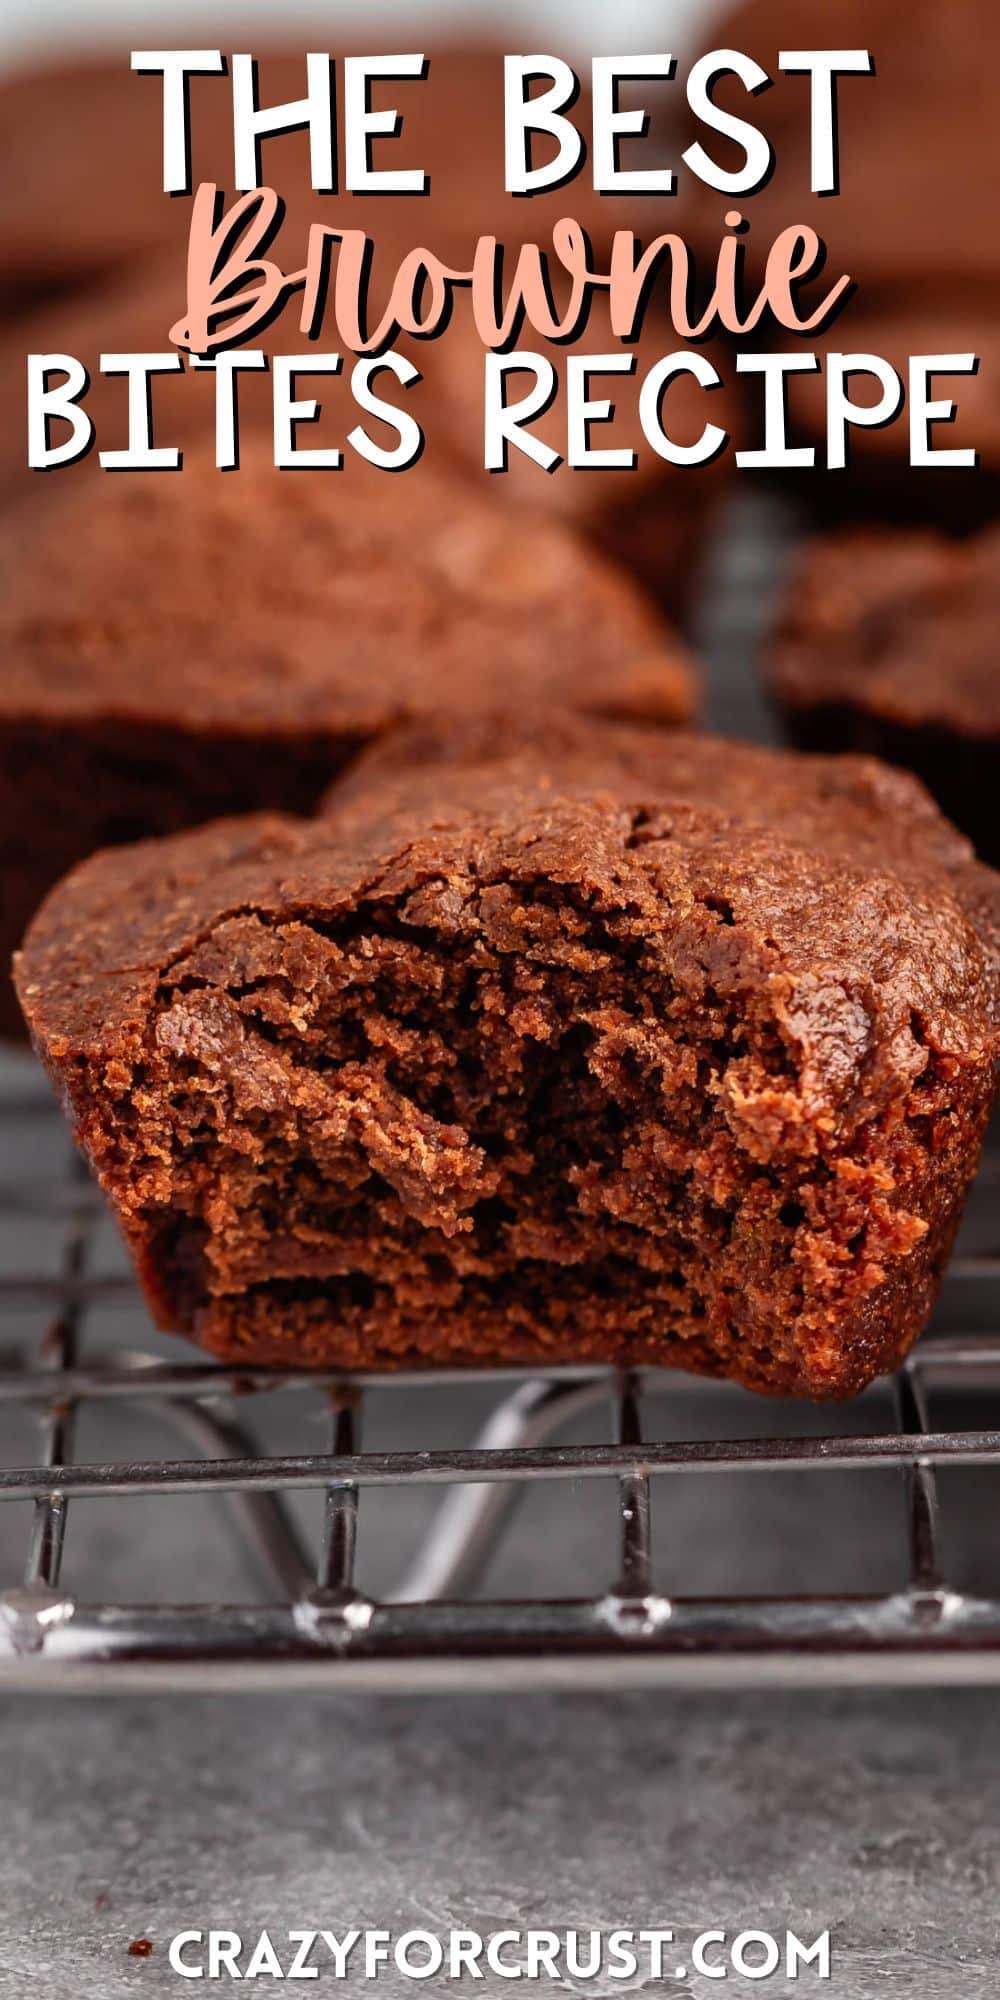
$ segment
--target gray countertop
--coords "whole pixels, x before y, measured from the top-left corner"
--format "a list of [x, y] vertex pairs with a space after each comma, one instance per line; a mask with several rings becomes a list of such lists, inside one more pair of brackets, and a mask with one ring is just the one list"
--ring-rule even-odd
[[[296, 1927], [472, 1928], [671, 1926], [680, 1941], [707, 1926], [832, 1931], [832, 1980], [824, 1986], [804, 1974], [795, 1989], [866, 2000], [895, 1993], [913, 2000], [977, 2000], [996, 1993], [1000, 1950], [997, 1849], [1000, 1706], [986, 1693], [913, 1696], [609, 1697], [429, 1700], [258, 1697], [6, 1703], [0, 1713], [2, 1804], [0, 1991], [5, 2000], [102, 2000], [185, 1990], [167, 1964], [166, 1943], [179, 1929], [222, 1927], [252, 1938], [265, 1926], [276, 1940]], [[673, 1985], [690, 1993], [777, 1991], [779, 1984], [691, 1979]], [[153, 1940], [149, 1959], [127, 1956], [134, 1937]], [[380, 1989], [396, 1997], [406, 1983], [384, 1972]], [[491, 1998], [503, 1983], [486, 1979], [478, 1989]]]

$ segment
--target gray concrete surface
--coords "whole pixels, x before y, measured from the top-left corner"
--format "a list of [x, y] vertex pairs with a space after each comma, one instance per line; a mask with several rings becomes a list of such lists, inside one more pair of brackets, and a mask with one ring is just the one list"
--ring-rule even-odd
[[[472, 1928], [670, 1925], [681, 1943], [706, 1926], [832, 1931], [831, 1983], [672, 1981], [677, 1993], [827, 1992], [842, 2000], [984, 2000], [999, 1989], [998, 1839], [1000, 1706], [975, 1692], [958, 1697], [581, 1698], [434, 1702], [258, 1698], [6, 1704], [0, 1714], [0, 1995], [9, 2000], [103, 2000], [184, 1992], [166, 1960], [168, 1938], [182, 1928], [229, 1928], [251, 1937], [266, 1925], [277, 1940], [292, 1927]], [[377, 1988], [392, 1999], [422, 1990], [384, 1973]], [[155, 1944], [149, 1959], [129, 1958], [128, 1942], [143, 1935]], [[491, 2000], [503, 1983], [487, 1979], [476, 1989]]]

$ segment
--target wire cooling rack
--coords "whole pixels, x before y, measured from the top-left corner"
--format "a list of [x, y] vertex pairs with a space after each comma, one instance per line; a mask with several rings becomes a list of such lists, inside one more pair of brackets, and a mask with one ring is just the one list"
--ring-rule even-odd
[[[126, 1348], [111, 1337], [116, 1313], [142, 1324], [126, 1270], [99, 1268], [100, 1198], [67, 1148], [43, 1084], [28, 1072], [0, 1105], [0, 1217], [22, 1256], [0, 1278], [0, 1306], [22, 1329], [17, 1345], [0, 1345], [0, 1416], [12, 1423], [19, 1462], [0, 1466], [0, 1499], [29, 1504], [19, 1571], [0, 1579], [0, 1685], [39, 1689], [316, 1684], [400, 1688], [841, 1680], [1000, 1680], [1000, 1544], [988, 1593], [950, 1583], [942, 1553], [937, 1476], [952, 1464], [990, 1469], [993, 1514], [1000, 1499], [1000, 1429], [982, 1427], [992, 1382], [1000, 1379], [999, 1257], [986, 1248], [961, 1251], [949, 1275], [940, 1330], [924, 1339], [895, 1380], [884, 1426], [816, 1434], [816, 1413], [789, 1409], [711, 1385], [695, 1392], [710, 1421], [705, 1435], [655, 1436], [659, 1408], [694, 1408], [678, 1375], [558, 1368], [542, 1378], [514, 1374], [379, 1377], [378, 1396], [404, 1400], [420, 1433], [428, 1398], [491, 1400], [485, 1421], [456, 1448], [363, 1450], [360, 1431], [371, 1378], [245, 1372], [166, 1354], [154, 1334]], [[835, 1536], [845, 1508], [826, 1505], [824, 1483], [890, 1473], [899, 1505], [900, 1582], [878, 1593], [700, 1596], [697, 1575], [669, 1595], [654, 1581], [653, 1495], [664, 1488], [668, 1531], [677, 1484], [706, 1473], [729, 1482], [749, 1473], [781, 1473], [789, 1519], [813, 1509], [817, 1544]], [[260, 1601], [116, 1603], [75, 1594], [69, 1523], [86, 1501], [116, 1511], [143, 1495], [156, 1501], [132, 1533], [156, 1536], [158, 1515], [187, 1493], [224, 1512], [244, 1563], [255, 1572]], [[547, 1482], [571, 1483], [577, 1497], [600, 1481], [617, 1516], [617, 1556], [584, 1596], [497, 1597], [482, 1585], [511, 1525], [511, 1502]], [[405, 1507], [416, 1489], [444, 1488], [397, 1582], [377, 1598], [357, 1587], [356, 1562], [373, 1490], [391, 1486]], [[151, 1408], [175, 1435], [176, 1456], [76, 1460], [73, 1435], [84, 1414], [121, 1422]], [[273, 1454], [256, 1443], [251, 1422], [276, 1398], [290, 1398], [311, 1449]], [[609, 1441], [568, 1445], [559, 1434], [609, 1404], [615, 1420]], [[975, 1199], [972, 1240], [992, 1223], [1000, 1158], [988, 1159]], [[324, 1496], [314, 1554], [291, 1504], [304, 1488]], [[962, 1404], [964, 1421], [934, 1428], [929, 1403], [942, 1390]], [[726, 1400], [728, 1429], [736, 1406], [753, 1436], [713, 1431], [711, 1413]], [[985, 1291], [987, 1326], [961, 1333], [971, 1295]], [[60, 1167], [33, 1181], [29, 1160], [49, 1145]], [[200, 1567], [198, 1542], [189, 1550], [192, 1586]]]

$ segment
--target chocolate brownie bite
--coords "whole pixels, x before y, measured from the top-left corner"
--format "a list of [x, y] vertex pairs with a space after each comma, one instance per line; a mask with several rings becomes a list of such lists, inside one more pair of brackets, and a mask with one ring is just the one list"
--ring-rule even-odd
[[[98, 453], [127, 442], [127, 382], [99, 371], [103, 352], [170, 351], [170, 330], [182, 319], [191, 199], [161, 193], [161, 78], [131, 73], [123, 60], [17, 75], [0, 91], [8, 171], [0, 201], [0, 257], [20, 309], [0, 331], [0, 498], [21, 499], [41, 482], [26, 462], [25, 354], [74, 354], [90, 371], [85, 405], [96, 426], [96, 450], [57, 473], [59, 482], [89, 483], [100, 470]], [[615, 229], [636, 220], [632, 206], [597, 196], [584, 173], [566, 187], [521, 200], [504, 192], [503, 48], [486, 43], [432, 47], [426, 81], [377, 82], [374, 101], [403, 108], [403, 131], [383, 155], [425, 168], [431, 183], [425, 198], [319, 195], [308, 184], [309, 146], [303, 131], [268, 137], [262, 155], [264, 172], [287, 206], [271, 255], [287, 271], [303, 266], [310, 224], [365, 231], [373, 241], [372, 298], [383, 301], [404, 255], [425, 246], [458, 271], [470, 270], [477, 237], [494, 235], [509, 249], [509, 269], [526, 239], [550, 246], [554, 223], [570, 213], [585, 227], [600, 266]], [[510, 474], [491, 481], [483, 470], [484, 347], [474, 329], [468, 296], [460, 290], [451, 326], [435, 342], [396, 341], [426, 379], [409, 390], [406, 401], [424, 424], [431, 458], [449, 460], [497, 500], [522, 501], [563, 518], [639, 577], [675, 616], [687, 611], [713, 512], [731, 484], [732, 452], [707, 467], [677, 469], [658, 457], [642, 436], [637, 414], [638, 381], [651, 362], [677, 346], [667, 317], [652, 311], [638, 345], [636, 378], [612, 377], [606, 389], [619, 406], [618, 421], [594, 439], [635, 449], [637, 469], [613, 473], [565, 468], [550, 480], [514, 452]], [[189, 367], [182, 373], [155, 376], [151, 391], [155, 440], [201, 456], [212, 450], [213, 376]], [[192, 185], [211, 179], [232, 199], [231, 87], [227, 78], [196, 76], [191, 81]], [[735, 429], [734, 397], [681, 377], [666, 392], [666, 422], [675, 441], [690, 445], [708, 422]], [[302, 96], [305, 53], [262, 50], [259, 89], [263, 103]], [[251, 342], [271, 355], [306, 349], [295, 298]], [[575, 351], [598, 353], [615, 348], [600, 295]], [[270, 393], [270, 378], [243, 374], [237, 391], [242, 414], [260, 411]], [[566, 453], [565, 387], [537, 432]], [[323, 402], [342, 410], [349, 398], [349, 368], [338, 381], [323, 382]], [[528, 332], [521, 345], [545, 348], [565, 376], [566, 352]], [[622, 164], [648, 158], [651, 142], [625, 140]], [[533, 164], [543, 164], [554, 143], [542, 133], [533, 142]], [[343, 350], [328, 304], [323, 345]], [[35, 139], [57, 126], [52, 144], [42, 149]]]
[[[689, 374], [679, 374], [665, 387], [661, 422], [672, 444], [685, 449], [698, 444], [707, 426], [719, 427], [732, 442], [711, 464], [677, 466], [662, 458], [641, 429], [639, 399], [643, 379], [661, 358], [675, 351], [678, 342], [666, 315], [651, 307], [636, 340], [625, 344], [610, 332], [606, 302], [597, 294], [583, 334], [568, 344], [549, 343], [526, 330], [519, 344], [554, 364], [557, 390], [548, 411], [527, 426], [527, 433], [558, 453], [562, 462], [548, 473], [513, 446], [505, 474], [494, 477], [483, 470], [485, 350], [466, 305], [458, 310], [446, 334], [415, 356], [426, 380], [413, 405], [425, 414], [427, 437], [453, 454], [457, 463], [509, 503], [533, 505], [565, 521], [636, 576], [673, 617], [684, 617], [698, 588], [700, 564], [718, 507], [731, 488], [732, 450], [742, 442], [742, 404], [725, 382], [706, 390]], [[631, 468], [571, 467], [567, 462], [567, 366], [570, 358], [614, 353], [633, 356], [632, 375], [593, 371], [588, 396], [611, 404], [609, 419], [589, 427], [592, 447], [631, 452]], [[511, 375], [505, 395], [511, 405], [527, 392], [532, 376]]]
[[[136, 257], [170, 245], [181, 275], [191, 212], [191, 197], [165, 195], [162, 185], [162, 77], [130, 71], [130, 42], [124, 38], [113, 59], [80, 57], [60, 65], [13, 70], [0, 86], [0, 308], [13, 311], [37, 298], [122, 270]], [[504, 192], [504, 45], [481, 41], [434, 46], [410, 26], [386, 52], [425, 51], [430, 62], [426, 79], [374, 79], [371, 89], [373, 109], [395, 107], [403, 119], [400, 136], [375, 143], [373, 165], [423, 168], [431, 183], [423, 198], [387, 195], [374, 199], [311, 189], [309, 135], [301, 129], [268, 136], [262, 143], [262, 178], [282, 195], [287, 211], [273, 254], [288, 271], [300, 268], [310, 223], [365, 230], [401, 253], [421, 242], [445, 256], [470, 246], [481, 232], [517, 243], [545, 233], [566, 212], [576, 215], [596, 240], [604, 240], [619, 219], [582, 176], [566, 191], [543, 192], [527, 202]], [[230, 78], [213, 74], [190, 77], [191, 187], [211, 180], [234, 201], [232, 95]], [[292, 49], [254, 41], [262, 106], [298, 101], [306, 94], [306, 53], [318, 40], [311, 27]], [[342, 108], [343, 55], [379, 53], [378, 32], [351, 47], [338, 35], [333, 72], [338, 109]], [[543, 165], [556, 148], [544, 133], [535, 140], [534, 165]], [[343, 131], [337, 138], [342, 188]]]
[[[467, 475], [492, 502], [527, 508], [563, 521], [636, 576], [674, 617], [685, 614], [697, 586], [698, 566], [716, 508], [729, 489], [730, 452], [708, 467], [672, 466], [644, 438], [638, 415], [640, 384], [650, 368], [676, 345], [667, 320], [649, 313], [638, 341], [627, 350], [612, 337], [598, 303], [583, 335], [569, 348], [527, 335], [523, 344], [546, 354], [556, 367], [560, 385], [552, 407], [529, 431], [559, 452], [564, 462], [550, 476], [513, 448], [507, 473], [493, 478], [483, 468], [485, 351], [464, 298], [443, 336], [431, 342], [396, 341], [422, 378], [405, 389], [405, 405], [425, 432], [425, 463]], [[183, 313], [183, 282], [175, 259], [157, 258], [133, 273], [94, 285], [69, 300], [48, 301], [0, 331], [0, 500], [31, 498], [44, 488], [103, 482], [98, 452], [124, 448], [128, 441], [128, 380], [102, 374], [99, 357], [107, 351], [170, 352], [170, 330]], [[85, 406], [95, 426], [95, 449], [71, 465], [42, 474], [27, 467], [24, 357], [26, 353], [72, 353], [89, 371]], [[594, 375], [590, 394], [613, 402], [614, 417], [592, 432], [595, 446], [631, 450], [635, 468], [598, 471], [567, 466], [566, 363], [570, 353], [594, 354], [616, 350], [635, 352], [634, 375]], [[150, 401], [154, 442], [182, 450], [185, 463], [213, 464], [215, 447], [215, 376], [185, 356], [183, 370], [152, 377]], [[739, 410], [728, 388], [706, 390], [682, 374], [664, 391], [663, 422], [672, 441], [683, 448], [697, 443], [707, 425], [719, 426], [739, 443]], [[243, 464], [255, 450], [266, 462], [274, 451], [267, 429], [272, 379], [264, 371], [239, 375], [238, 405]], [[347, 370], [317, 386], [327, 428], [341, 439], [358, 421]], [[282, 316], [254, 343], [270, 355], [302, 346], [295, 322]], [[418, 507], [422, 465], [405, 474]], [[527, 378], [514, 377], [507, 396], [513, 401], [523, 394]], [[62, 428], [56, 419], [52, 442], [61, 442]]]
[[[775, 153], [774, 173], [753, 195], [724, 195], [685, 175], [691, 190], [690, 234], [707, 247], [717, 241], [725, 211], [735, 205], [748, 218], [747, 261], [753, 275], [760, 275], [773, 235], [792, 222], [810, 223], [830, 246], [830, 268], [849, 268], [863, 292], [894, 287], [925, 301], [930, 270], [937, 285], [1000, 281], [1000, 256], [995, 236], [986, 225], [990, 196], [999, 186], [994, 141], [995, 110], [990, 58], [999, 48], [993, 0], [954, 0], [944, 9], [934, 0], [822, 0], [822, 48], [866, 49], [875, 65], [872, 76], [844, 75], [837, 82], [839, 190], [835, 198], [811, 193], [812, 123], [810, 77], [779, 70], [779, 52], [807, 47], [800, 0], [741, 0], [720, 19], [712, 17], [701, 38], [707, 48], [744, 51], [765, 69], [773, 82], [750, 100], [742, 82], [729, 75], [712, 88], [715, 104], [764, 130]], [[720, 167], [738, 170], [746, 161], [738, 143], [698, 125], [698, 135]]]
[[[341, 472], [279, 473], [254, 461], [229, 477], [202, 463], [178, 476], [108, 475], [97, 491], [81, 484], [10, 512], [0, 553], [0, 936], [6, 964], [42, 894], [63, 871], [97, 847], [264, 806], [307, 812], [330, 777], [359, 747], [402, 719], [444, 704], [456, 713], [498, 699], [674, 723], [691, 715], [694, 681], [686, 656], [642, 593], [558, 524], [492, 506], [461, 480], [419, 466], [417, 489], [352, 457]], [[5, 1026], [17, 1023], [7, 977]]]
[[[85, 404], [96, 425], [96, 451], [58, 472], [59, 482], [88, 483], [99, 470], [98, 452], [127, 442], [127, 382], [99, 371], [103, 352], [169, 351], [171, 330], [182, 318], [191, 199], [162, 194], [161, 78], [131, 73], [124, 54], [120, 63], [96, 62], [16, 75], [0, 91], [7, 173], [0, 196], [0, 262], [10, 274], [9, 308], [20, 308], [0, 330], [0, 497], [20, 499], [41, 482], [27, 464], [24, 355], [67, 352], [81, 359], [91, 375]], [[378, 157], [424, 167], [431, 181], [427, 197], [322, 195], [308, 186], [309, 142], [302, 131], [268, 137], [262, 153], [265, 176], [284, 198], [287, 211], [270, 255], [287, 271], [302, 267], [310, 224], [365, 231], [373, 240], [372, 299], [385, 300], [402, 257], [424, 245], [458, 271], [470, 269], [478, 236], [495, 236], [508, 247], [508, 270], [526, 239], [551, 247], [553, 225], [569, 213], [587, 230], [599, 268], [615, 230], [636, 220], [636, 205], [599, 197], [583, 172], [571, 185], [522, 200], [504, 192], [503, 46], [475, 43], [431, 48], [426, 81], [377, 82], [373, 100], [403, 109], [403, 131]], [[638, 461], [634, 472], [560, 471], [550, 480], [514, 452], [510, 474], [491, 481], [482, 468], [484, 348], [474, 328], [468, 297], [460, 291], [451, 327], [435, 342], [396, 342], [426, 378], [407, 395], [427, 434], [429, 455], [450, 460], [498, 500], [523, 501], [565, 519], [640, 578], [675, 616], [687, 610], [714, 510], [731, 485], [732, 452], [707, 467], [677, 469], [658, 457], [642, 436], [637, 414], [638, 384], [650, 363], [678, 345], [666, 316], [652, 310], [638, 345], [636, 378], [613, 377], [605, 388], [619, 407], [618, 420], [593, 439], [633, 447]], [[153, 378], [151, 396], [156, 440], [196, 454], [211, 450], [213, 378], [187, 369]], [[211, 179], [232, 199], [231, 87], [227, 78], [196, 76], [191, 81], [192, 185]], [[665, 393], [665, 421], [677, 443], [693, 444], [708, 421], [734, 432], [738, 405], [725, 389], [709, 394], [682, 376]], [[264, 48], [259, 64], [262, 103], [302, 96], [305, 54]], [[271, 354], [305, 349], [295, 298], [251, 342]], [[617, 348], [600, 294], [575, 351], [597, 353]], [[565, 386], [537, 433], [566, 451]], [[260, 409], [270, 392], [269, 378], [243, 374], [238, 391], [241, 411]], [[624, 166], [657, 158], [652, 141], [623, 141]], [[547, 351], [564, 377], [567, 352], [528, 332], [520, 344]], [[348, 368], [339, 383], [324, 382], [324, 401], [340, 408], [348, 402]], [[543, 165], [554, 143], [543, 133], [533, 140], [533, 164]], [[328, 308], [323, 345], [343, 349]]]
[[[906, 379], [907, 356], [972, 352], [983, 358], [978, 381], [963, 375], [938, 383], [936, 394], [956, 400], [960, 417], [955, 430], [937, 428], [935, 446], [978, 448], [982, 469], [953, 467], [912, 474], [905, 414], [883, 429], [859, 428], [851, 433], [852, 464], [834, 476], [803, 474], [802, 489], [819, 515], [860, 519], [872, 508], [893, 518], [949, 523], [987, 520], [1000, 497], [1000, 398], [995, 367], [997, 304], [1000, 294], [1000, 240], [992, 221], [1000, 195], [994, 75], [1000, 32], [994, 0], [823, 0], [822, 47], [870, 51], [874, 76], [843, 76], [837, 86], [839, 190], [834, 198], [811, 193], [810, 79], [778, 71], [778, 52], [808, 46], [800, 0], [743, 0], [720, 20], [713, 18], [702, 37], [706, 47], [742, 50], [760, 63], [774, 81], [751, 100], [736, 78], [722, 78], [712, 93], [717, 105], [765, 130], [775, 152], [774, 174], [756, 194], [735, 197], [692, 183], [685, 230], [708, 269], [714, 265], [727, 211], [737, 208], [750, 226], [743, 240], [748, 279], [759, 285], [769, 249], [778, 233], [792, 224], [812, 225], [826, 246], [826, 267], [801, 300], [818, 302], [835, 278], [849, 273], [858, 289], [825, 330], [804, 335], [802, 344], [825, 363], [830, 352], [871, 353], [888, 358]], [[788, 401], [796, 439], [816, 445], [821, 466], [826, 429], [825, 375], [792, 377]], [[721, 134], [697, 132], [722, 168], [741, 166], [742, 150]], [[763, 330], [763, 346], [786, 345]], [[864, 378], [857, 378], [851, 393], [864, 398]]]
[[156, 1319], [230, 1361], [343, 1369], [573, 1361], [685, 1366], [774, 1392], [844, 1397], [899, 1362], [928, 1316], [996, 1089], [1000, 888], [913, 780], [869, 760], [821, 758], [562, 718], [547, 732], [492, 719], [447, 720], [371, 751], [313, 824], [263, 815], [93, 857], [56, 889], [30, 928], [17, 983], [35, 1042], [123, 1228]]
[[[35, 500], [50, 492], [64, 498], [68, 488], [84, 483], [91, 488], [89, 506], [104, 505], [103, 489], [113, 482], [99, 461], [101, 452], [125, 450], [129, 444], [129, 384], [126, 376], [104, 373], [99, 364], [104, 353], [177, 354], [181, 366], [150, 376], [148, 404], [153, 445], [181, 451], [184, 469], [211, 470], [216, 458], [216, 378], [214, 370], [172, 344], [171, 331], [185, 313], [184, 259], [154, 254], [128, 270], [80, 288], [72, 297], [48, 298], [0, 328], [0, 504]], [[71, 463], [38, 470], [27, 463], [26, 354], [71, 355], [83, 364], [90, 379], [80, 402], [95, 427], [92, 448]], [[241, 464], [274, 465], [271, 368], [238, 371], [235, 393]], [[312, 386], [323, 407], [323, 425], [338, 445], [358, 420], [358, 408], [350, 393], [350, 365], [338, 375], [325, 376]], [[283, 315], [250, 344], [271, 358], [277, 353], [309, 351], [293, 313], [287, 325]], [[50, 418], [51, 444], [58, 447], [70, 434], [65, 418]], [[63, 377], [56, 366], [51, 379], [56, 387]]]
[[[894, 528], [929, 528], [954, 537], [983, 527], [1000, 513], [1000, 331], [992, 300], [949, 289], [944, 296], [892, 305], [859, 297], [826, 333], [808, 339], [821, 364], [818, 372], [791, 377], [788, 390], [789, 432], [816, 447], [818, 469], [798, 474], [795, 485], [817, 527], [846, 527], [876, 520]], [[849, 428], [847, 467], [832, 471], [824, 469], [829, 355], [849, 351], [879, 355], [890, 363], [904, 385], [904, 403], [892, 423]], [[907, 408], [910, 356], [976, 354], [976, 373], [933, 373], [929, 379], [929, 397], [952, 405], [952, 415], [931, 422], [928, 433], [931, 451], [974, 453], [973, 465], [910, 467]], [[876, 407], [881, 395], [880, 385], [869, 375], [855, 375], [850, 382], [850, 396], [859, 406]]]
[[[550, 476], [513, 448], [507, 472], [495, 478], [483, 470], [486, 349], [475, 327], [468, 296], [460, 295], [450, 325], [435, 341], [397, 340], [395, 346], [420, 373], [405, 393], [405, 404], [424, 430], [427, 462], [464, 473], [494, 502], [528, 507], [563, 520], [638, 578], [673, 616], [684, 616], [697, 588], [700, 561], [717, 508], [731, 488], [732, 448], [709, 465], [680, 467], [667, 463], [644, 436], [637, 412], [641, 384], [649, 369], [677, 346], [668, 318], [652, 309], [636, 342], [625, 345], [609, 332], [606, 305], [598, 294], [585, 331], [568, 347], [525, 332], [521, 344], [550, 358], [558, 374], [554, 403], [528, 430], [562, 455], [563, 462]], [[43, 487], [101, 481], [100, 451], [123, 449], [128, 442], [128, 381], [100, 370], [105, 352], [171, 352], [170, 331], [184, 315], [183, 260], [162, 254], [66, 297], [46, 300], [0, 329], [0, 502], [32, 497]], [[27, 466], [24, 368], [26, 354], [72, 354], [86, 367], [90, 378], [83, 404], [95, 427], [95, 448], [72, 464], [42, 473]], [[181, 449], [186, 462], [213, 462], [215, 442], [215, 376], [183, 354], [183, 370], [154, 375], [149, 394], [154, 442]], [[594, 374], [589, 394], [614, 404], [612, 421], [591, 428], [594, 446], [630, 450], [633, 468], [596, 471], [567, 465], [567, 358], [618, 351], [635, 353], [632, 376]], [[693, 446], [709, 424], [740, 444], [742, 407], [729, 386], [707, 389], [682, 373], [664, 390], [663, 423], [673, 444]], [[243, 371], [237, 389], [243, 459], [262, 442], [269, 457], [270, 373]], [[316, 385], [328, 426], [343, 438], [356, 422], [348, 368]], [[306, 349], [293, 305], [251, 342], [269, 355]], [[510, 402], [523, 395], [529, 377], [513, 376], [507, 392]], [[418, 237], [423, 204], [414, 205], [410, 227]], [[67, 426], [55, 418], [52, 442], [60, 443]], [[406, 473], [412, 495], [422, 472], [419, 467]]]
[[928, 531], [858, 530], [817, 539], [807, 550], [794, 577], [768, 663], [768, 683], [794, 741], [804, 748], [850, 748], [871, 751], [916, 770], [989, 861], [1000, 862], [1000, 678], [997, 667], [997, 624], [1000, 613], [1000, 528], [996, 527], [961, 542]]

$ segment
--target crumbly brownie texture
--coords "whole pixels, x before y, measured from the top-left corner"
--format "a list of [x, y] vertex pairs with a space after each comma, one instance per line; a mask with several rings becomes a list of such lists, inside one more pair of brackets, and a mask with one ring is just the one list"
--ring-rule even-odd
[[[34, 299], [122, 269], [137, 255], [170, 245], [181, 273], [192, 202], [162, 192], [162, 78], [130, 72], [126, 41], [118, 58], [14, 72], [0, 89], [0, 306], [15, 311]], [[427, 80], [376, 81], [371, 92], [375, 108], [395, 106], [404, 116], [401, 136], [375, 143], [374, 165], [423, 167], [432, 184], [424, 198], [318, 194], [310, 187], [308, 134], [300, 130], [268, 137], [261, 150], [265, 181], [281, 194], [287, 210], [275, 252], [284, 269], [297, 269], [311, 222], [365, 230], [405, 251], [422, 242], [443, 255], [464, 251], [481, 232], [520, 244], [568, 212], [578, 217], [597, 242], [605, 240], [620, 219], [615, 206], [597, 196], [583, 174], [571, 187], [523, 201], [504, 192], [503, 44], [478, 43], [430, 48]], [[190, 79], [192, 186], [213, 180], [233, 201], [232, 100], [229, 78], [196, 75]], [[262, 106], [301, 99], [306, 88], [305, 52], [315, 44], [304, 36], [294, 50], [270, 50], [256, 42]], [[341, 93], [343, 54], [377, 54], [378, 34], [351, 49], [337, 36], [337, 90]], [[554, 149], [553, 142], [540, 135], [533, 163], [543, 165]], [[428, 49], [425, 39], [408, 35], [392, 47]]]
[[1000, 861], [1000, 677], [997, 666], [997, 626], [1000, 613], [1000, 529], [996, 528], [963, 542], [926, 532], [871, 529], [817, 539], [809, 548], [794, 579], [768, 667], [770, 686], [794, 738], [803, 747], [868, 749], [916, 769], [989, 861]]
[[[640, 592], [559, 525], [494, 507], [464, 481], [417, 467], [417, 488], [352, 460], [341, 473], [278, 474], [249, 453], [246, 468], [230, 478], [201, 463], [177, 477], [114, 474], [96, 490], [79, 485], [10, 512], [0, 560], [0, 940], [7, 965], [33, 909], [58, 875], [99, 846], [178, 829], [221, 814], [264, 807], [306, 812], [347, 757], [401, 719], [444, 704], [454, 712], [501, 699], [526, 707], [560, 705], [672, 724], [692, 713], [693, 677], [684, 654]], [[4, 1026], [14, 1029], [18, 1015], [6, 977]]]
[[996, 1088], [1000, 886], [909, 777], [862, 759], [810, 759], [704, 739], [565, 720], [534, 744], [481, 720], [393, 740], [365, 760], [314, 824], [262, 816], [94, 857], [57, 888], [31, 928], [17, 979], [36, 1045], [120, 1219], [157, 1319], [232, 1361], [343, 1368], [575, 1360], [682, 1365], [775, 1392], [846, 1396], [898, 1361], [927, 1318]]
[[183, 720], [193, 725], [323, 729], [365, 740], [405, 714], [533, 701], [673, 723], [689, 714], [694, 683], [687, 658], [643, 593], [556, 523], [495, 508], [446, 471], [415, 468], [416, 488], [349, 455], [340, 471], [282, 473], [255, 463], [232, 477], [201, 466], [179, 477], [118, 474], [104, 481], [99, 498], [77, 489], [17, 510], [6, 524], [0, 574], [0, 627], [5, 665], [0, 714], [86, 721], [98, 704], [126, 718]]

